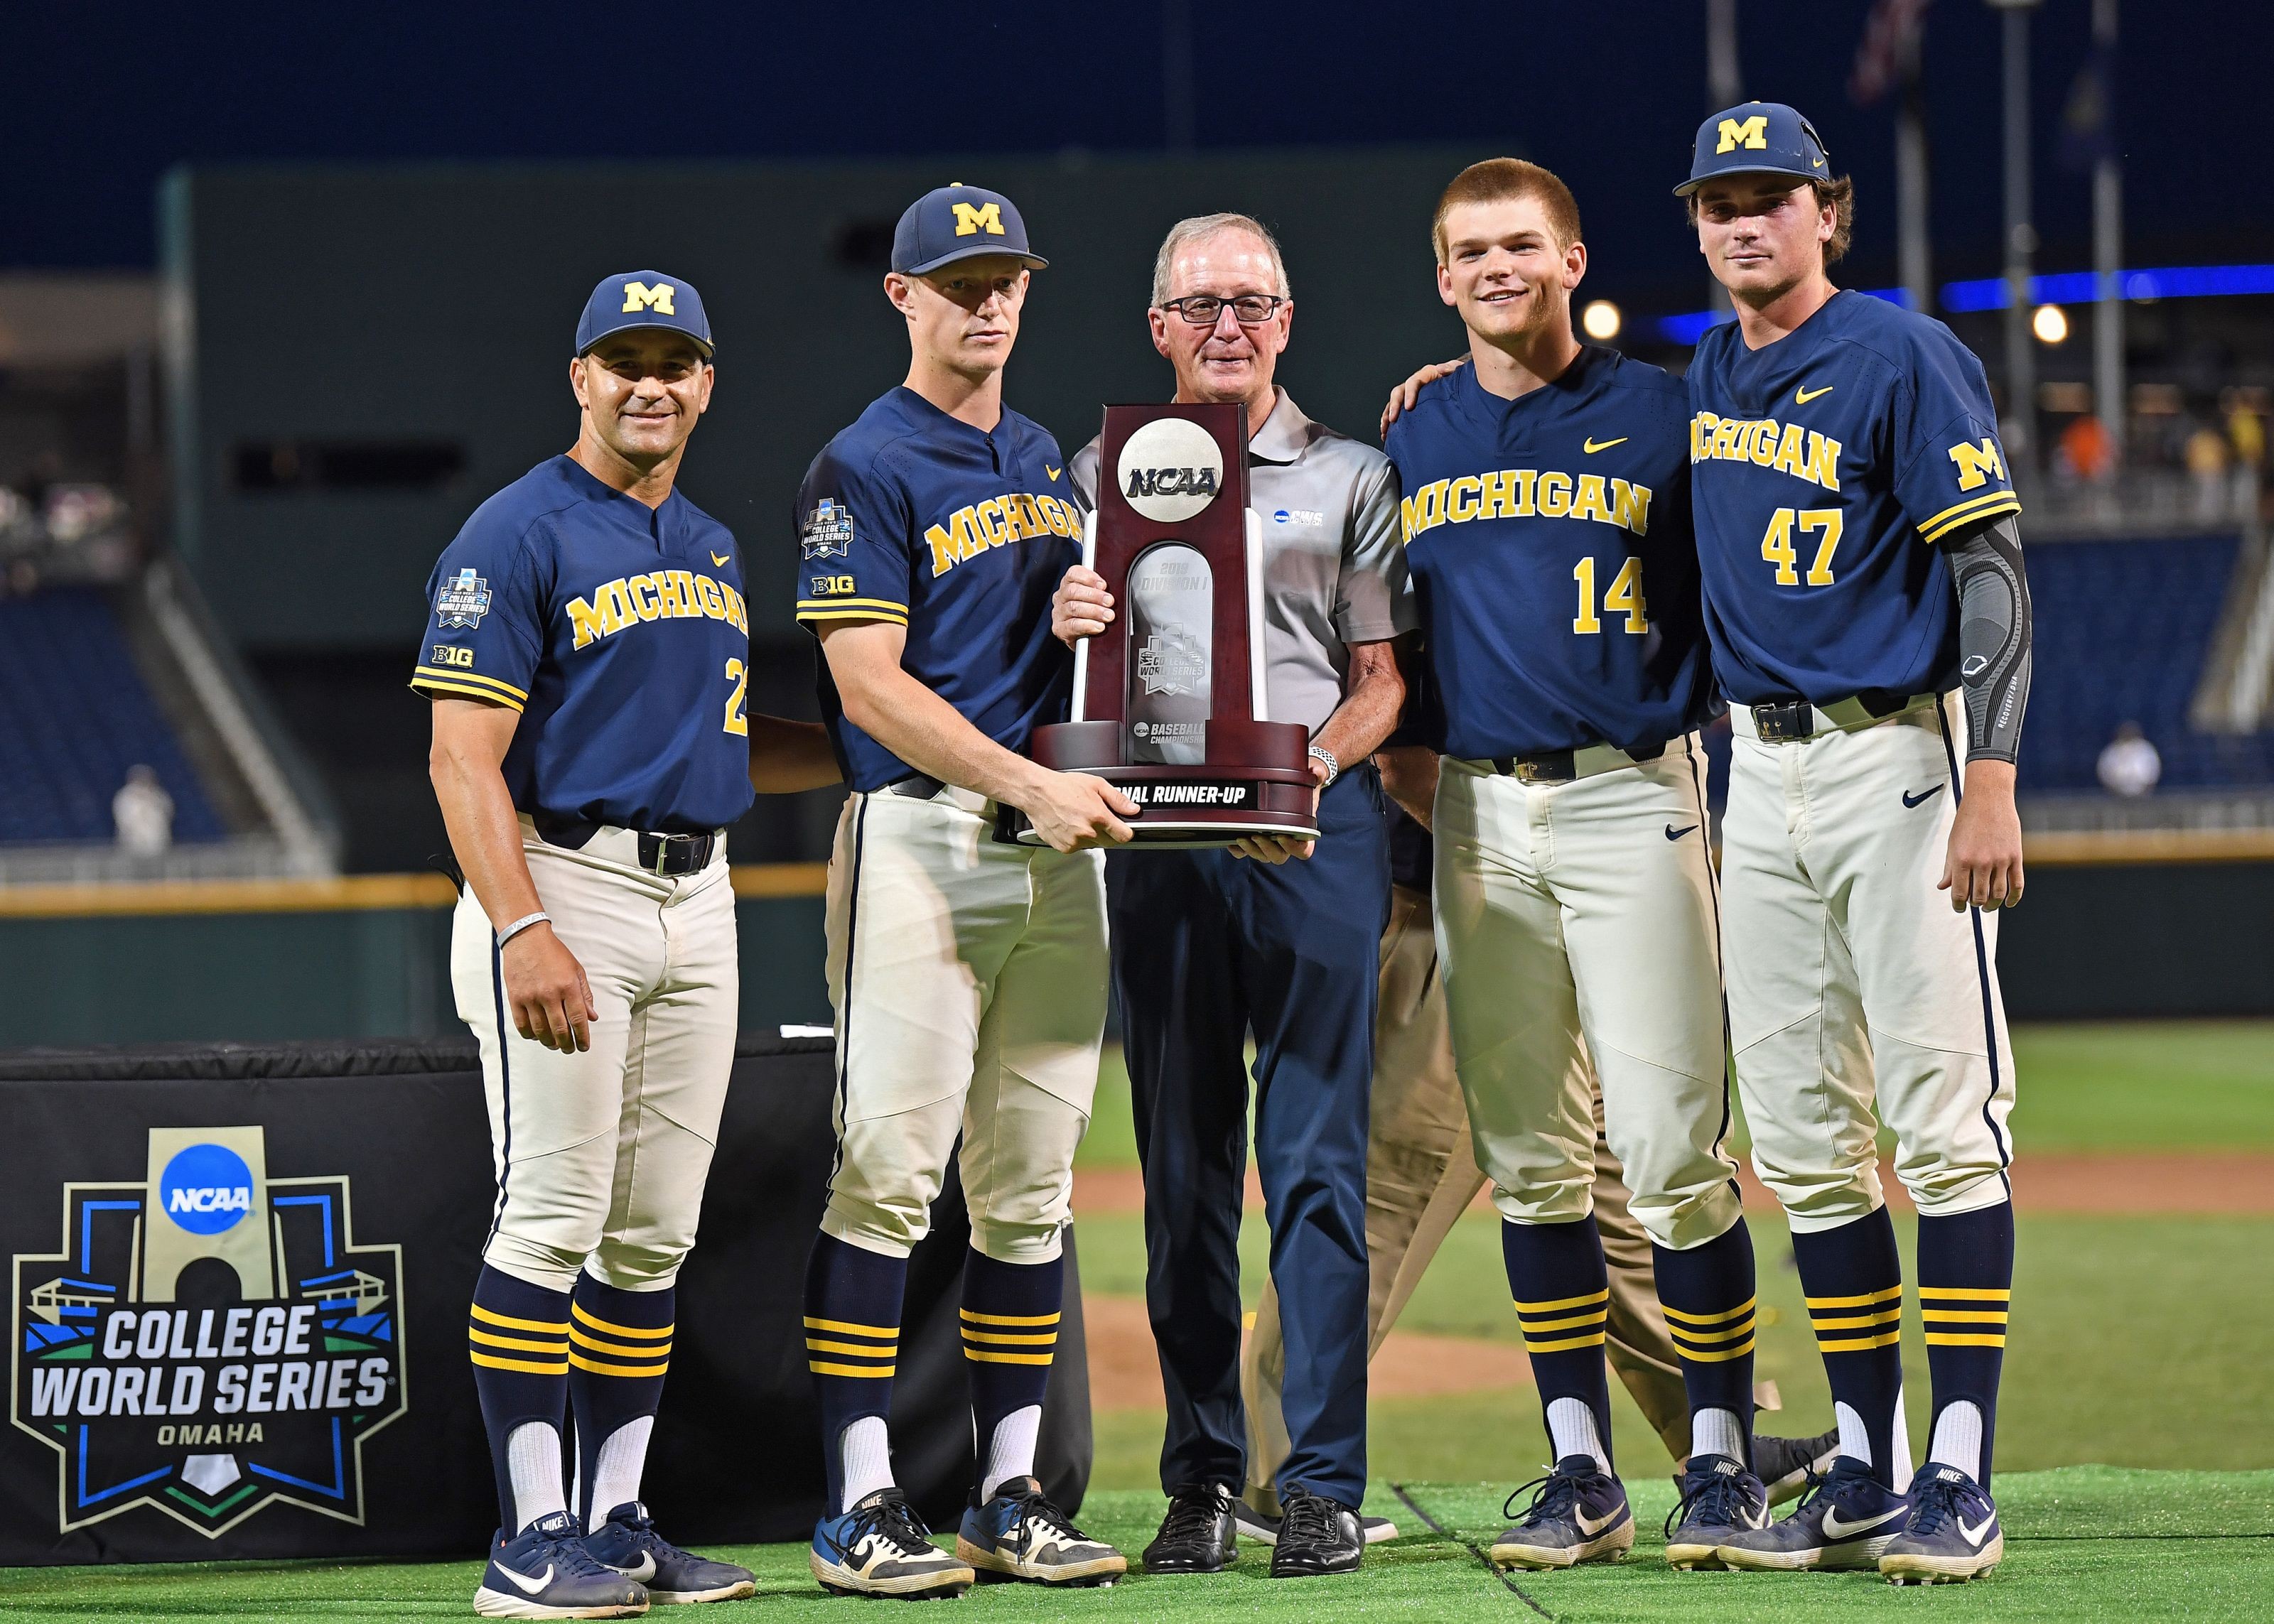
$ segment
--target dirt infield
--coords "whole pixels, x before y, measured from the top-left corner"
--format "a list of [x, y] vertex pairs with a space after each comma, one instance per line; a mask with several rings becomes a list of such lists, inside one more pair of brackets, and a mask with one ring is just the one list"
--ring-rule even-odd
[[[2263, 1153], [2174, 1152], [2147, 1154], [2024, 1154], [2012, 1171], [2016, 1206], [2028, 1212], [2095, 1215], [2274, 1215], [2274, 1155]], [[1141, 1181], [1135, 1168], [1078, 1170], [1073, 1199], [1076, 1213], [1134, 1213], [1142, 1209]], [[1747, 1167], [1739, 1175], [1748, 1207], [1772, 1211], [1775, 1201]], [[1883, 1184], [1894, 1207], [1908, 1211], [1910, 1203], [1891, 1164], [1882, 1164]], [[1261, 1208], [1261, 1187], [1251, 1167], [1246, 1205]], [[1478, 1207], [1489, 1205], [1480, 1194]]]

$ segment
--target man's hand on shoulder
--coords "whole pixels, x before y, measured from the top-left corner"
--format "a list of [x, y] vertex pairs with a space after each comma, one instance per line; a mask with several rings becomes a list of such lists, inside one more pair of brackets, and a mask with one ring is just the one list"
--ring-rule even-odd
[[1139, 807], [1107, 780], [1087, 772], [1040, 771], [1032, 786], [1011, 802], [1027, 816], [1037, 833], [1054, 849], [1061, 853], [1127, 843], [1133, 832], [1121, 817], [1137, 814]]
[[1052, 597], [1052, 634], [1070, 647], [1085, 638], [1102, 634], [1115, 618], [1112, 598], [1102, 575], [1082, 565], [1076, 565], [1068, 569]]
[[1384, 435], [1403, 411], [1411, 410], [1417, 402], [1421, 389], [1428, 384], [1452, 374], [1469, 363], [1465, 356], [1419, 368], [1393, 389], [1384, 407], [1380, 422], [1380, 432]]

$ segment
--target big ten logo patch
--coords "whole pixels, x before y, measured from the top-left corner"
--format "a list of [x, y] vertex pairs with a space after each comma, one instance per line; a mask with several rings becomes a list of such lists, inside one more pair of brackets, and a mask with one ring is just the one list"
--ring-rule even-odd
[[63, 1251], [15, 1256], [11, 1422], [56, 1455], [58, 1533], [144, 1507], [215, 1538], [280, 1502], [363, 1523], [362, 1445], [407, 1411], [400, 1246], [357, 1242], [347, 1176], [269, 1177], [261, 1127], [150, 1129], [146, 1179], [137, 1184], [64, 1184]]
[[826, 597], [853, 595], [856, 590], [855, 577], [846, 575], [812, 576], [809, 581], [809, 596]]
[[470, 669], [474, 665], [474, 650], [471, 647], [443, 644], [436, 644], [432, 647], [430, 663], [437, 666]]

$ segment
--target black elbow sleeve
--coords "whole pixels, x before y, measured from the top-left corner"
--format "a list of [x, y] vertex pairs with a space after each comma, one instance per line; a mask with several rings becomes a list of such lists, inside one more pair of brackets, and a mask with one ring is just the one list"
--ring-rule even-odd
[[1969, 758], [2015, 762], [2031, 676], [2032, 632], [2031, 607], [2017, 526], [2010, 515], [1946, 545], [1959, 599], [1961, 677], [1969, 724]]

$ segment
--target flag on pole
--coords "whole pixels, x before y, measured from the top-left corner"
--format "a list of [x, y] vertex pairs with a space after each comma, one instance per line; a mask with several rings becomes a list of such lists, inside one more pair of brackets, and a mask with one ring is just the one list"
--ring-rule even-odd
[[2063, 114], [2059, 158], [2066, 168], [2081, 171], [2091, 170], [2102, 159], [2114, 155], [2114, 56], [2112, 45], [2097, 45], [2075, 77]]
[[1869, 106], [1878, 102], [1898, 79], [1905, 60], [1915, 49], [1930, 0], [1874, 0], [1848, 86], [1850, 100], [1858, 106]]

